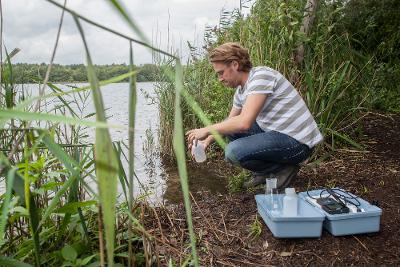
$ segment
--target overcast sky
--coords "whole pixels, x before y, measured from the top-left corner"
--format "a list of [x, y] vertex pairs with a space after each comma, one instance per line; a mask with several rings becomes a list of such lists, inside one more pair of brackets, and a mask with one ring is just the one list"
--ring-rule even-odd
[[[149, 40], [161, 40], [164, 50], [168, 39], [168, 23], [170, 35], [169, 40], [175, 50], [179, 50], [184, 59], [188, 52], [186, 41], [195, 42], [199, 47], [202, 43], [204, 30], [206, 25], [213, 26], [218, 25], [221, 9], [231, 11], [239, 6], [239, 0], [122, 0], [123, 4]], [[54, 46], [61, 10], [45, 0], [6, 0], [2, 2], [3, 12], [3, 40], [8, 52], [17, 47], [22, 50], [14, 57], [13, 62], [40, 63], [48, 63]], [[92, 58], [95, 64], [128, 63], [129, 43], [125, 40], [82, 22]], [[135, 38], [138, 38], [106, 0], [67, 0], [67, 7], [88, 18], [106, 26]], [[82, 41], [74, 21], [70, 15], [66, 13], [65, 15], [55, 62], [62, 64], [85, 63], [85, 58]], [[135, 64], [151, 63], [152, 59], [151, 52], [135, 44], [134, 49]], [[57, 0], [60, 4], [65, 0]]]

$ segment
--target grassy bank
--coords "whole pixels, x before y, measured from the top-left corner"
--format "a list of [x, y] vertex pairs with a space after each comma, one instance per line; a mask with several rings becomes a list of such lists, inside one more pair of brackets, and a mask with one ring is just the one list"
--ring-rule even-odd
[[[226, 117], [231, 106], [233, 91], [220, 85], [206, 58], [207, 50], [225, 42], [238, 42], [248, 48], [254, 65], [265, 65], [277, 69], [288, 78], [301, 94], [315, 118], [325, 138], [323, 144], [318, 146], [314, 153], [314, 159], [327, 155], [342, 145], [363, 149], [360, 145], [353, 141], [350, 136], [359, 133], [359, 121], [367, 110], [379, 108], [388, 112], [398, 112], [400, 100], [398, 93], [399, 65], [398, 55], [392, 52], [394, 58], [389, 62], [378, 54], [360, 47], [360, 41], [357, 34], [359, 30], [364, 30], [361, 25], [356, 29], [351, 30], [350, 26], [357, 20], [351, 7], [356, 1], [351, 1], [347, 5], [342, 1], [320, 1], [316, 9], [306, 9], [306, 1], [300, 0], [282, 1], [254, 1], [249, 15], [245, 17], [237, 10], [230, 13], [223, 13], [218, 27], [210, 28], [206, 34], [207, 47], [194, 54], [184, 72], [184, 87], [194, 98], [212, 122], [221, 121]], [[168, 136], [172, 133], [171, 122], [171, 112], [167, 107], [174, 106], [172, 84], [167, 84], [159, 91], [160, 105], [161, 130], [160, 137]], [[185, 130], [204, 126], [189, 105], [183, 106]], [[165, 155], [171, 155], [172, 143], [167, 139], [161, 138], [161, 148]], [[312, 22], [306, 31], [304, 27], [307, 18], [311, 18]], [[368, 10], [369, 5], [360, 3], [362, 10]], [[302, 47], [304, 54], [299, 61], [299, 51]], [[396, 39], [393, 34], [385, 38]], [[391, 25], [390, 20], [385, 23]]]

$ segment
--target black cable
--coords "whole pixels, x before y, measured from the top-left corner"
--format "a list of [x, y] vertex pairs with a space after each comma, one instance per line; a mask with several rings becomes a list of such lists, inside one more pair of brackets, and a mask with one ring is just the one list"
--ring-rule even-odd
[[[362, 205], [361, 204], [359, 200], [357, 199], [358, 197], [342, 189], [336, 188], [324, 188], [320, 190], [319, 199], [320, 197], [321, 199], [325, 192], [329, 195], [324, 197], [328, 198], [331, 196], [336, 200], [344, 205], [347, 203], [351, 204], [357, 207], [357, 208]], [[319, 197], [314, 197], [310, 195], [308, 190], [306, 191], [308, 196], [309, 197], [316, 200]]]

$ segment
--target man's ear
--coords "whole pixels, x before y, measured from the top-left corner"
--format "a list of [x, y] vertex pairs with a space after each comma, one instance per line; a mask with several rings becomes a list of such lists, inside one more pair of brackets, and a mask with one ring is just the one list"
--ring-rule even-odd
[[231, 62], [232, 65], [234, 70], [238, 71], [239, 69], [239, 65], [238, 61], [235, 60]]

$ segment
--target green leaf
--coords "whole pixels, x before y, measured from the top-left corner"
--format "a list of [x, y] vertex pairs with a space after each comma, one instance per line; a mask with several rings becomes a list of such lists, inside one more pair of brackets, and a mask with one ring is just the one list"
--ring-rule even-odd
[[[115, 211], [118, 177], [118, 162], [112, 143], [108, 129], [96, 128], [95, 143], [95, 149], [96, 173], [99, 189], [99, 195], [103, 216], [105, 235], [107, 256], [108, 266], [114, 266], [114, 250], [115, 228]], [[77, 17], [73, 16], [83, 41], [87, 59], [87, 72], [92, 91], [93, 100], [96, 111], [96, 120], [102, 122], [106, 122], [106, 116], [102, 97], [98, 80], [96, 76], [83, 30]]]
[[82, 262], [82, 266], [84, 266], [88, 264], [95, 256], [98, 256], [95, 254], [90, 256], [89, 256], [83, 259]]
[[72, 246], [68, 245], [67, 245], [62, 248], [61, 253], [64, 259], [69, 261], [74, 262], [78, 256], [76, 251]]
[[101, 265], [100, 261], [96, 261], [96, 262], [91, 263], [85, 267], [97, 267], [101, 266]]
[[54, 141], [48, 134], [43, 137], [43, 141], [48, 148], [72, 174], [60, 189], [56, 193], [56, 194], [51, 201], [43, 215], [42, 219], [40, 223], [42, 225], [55, 208], [59, 202], [62, 196], [73, 183], [79, 175], [77, 168], [79, 168], [79, 164], [72, 158], [66, 154], [62, 148], [57, 144]]
[[3, 256], [0, 256], [0, 266], [9, 267], [32, 267], [32, 265], [22, 262], [19, 261], [12, 258], [7, 257]]
[[54, 212], [57, 213], [69, 213], [74, 214], [78, 212], [78, 208], [81, 207], [85, 207], [95, 205], [97, 202], [93, 200], [92, 201], [76, 202], [72, 202], [67, 204], [60, 208], [55, 210]]
[[360, 144], [353, 140], [351, 138], [344, 134], [342, 134], [336, 131], [332, 130], [331, 129], [332, 134], [333, 134], [346, 142], [350, 144], [356, 148], [361, 150], [365, 149]]
[[180, 105], [180, 100], [181, 92], [183, 87], [182, 80], [183, 71], [182, 66], [177, 59], [176, 65], [175, 92], [175, 113], [174, 136], [173, 143], [174, 149], [176, 156], [181, 186], [184, 198], [184, 204], [186, 212], [186, 217], [188, 225], [191, 243], [192, 250], [192, 254], [195, 266], [199, 266], [198, 258], [196, 248], [196, 239], [193, 228], [191, 206], [190, 202], [188, 180], [185, 155], [186, 151], [184, 142], [185, 140], [183, 130], [183, 126], [182, 113]]
[[3, 207], [0, 219], [0, 246], [4, 244], [4, 236], [8, 214], [10, 206], [10, 202], [12, 193], [12, 187], [14, 183], [14, 180], [16, 169], [13, 168], [8, 171], [6, 183], [6, 191], [3, 203]]
[[[57, 186], [61, 186], [65, 183], [63, 182], [58, 182], [52, 181], [47, 183], [46, 183], [40, 186], [42, 187], [39, 188], [46, 190], [51, 190], [57, 187]], [[55, 173], [58, 177], [59, 173], [58, 174]]]
[[129, 14], [125, 12], [125, 10], [119, 2], [120, 1], [114, 0], [110, 0], [109, 3], [111, 3], [116, 10], [120, 13], [130, 26], [140, 38], [143, 41], [148, 44], [151, 42], [148, 40], [144, 34], [136, 24], [133, 19], [129, 16]]
[[14, 110], [10, 109], [5, 110], [0, 108], [0, 120], [17, 119], [25, 120], [30, 121], [49, 121], [58, 123], [62, 123], [74, 125], [78, 125], [94, 127], [101, 128], [113, 128], [125, 129], [127, 128], [121, 125], [117, 125], [107, 124], [106, 122], [92, 121], [58, 115], [49, 114], [45, 113], [33, 112]]
[[[22, 110], [27, 107], [35, 101], [41, 99], [45, 99], [54, 97], [58, 97], [71, 94], [89, 90], [91, 89], [90, 85], [86, 86], [84, 86], [71, 90], [67, 91], [63, 91], [52, 83], [48, 82], [47, 85], [54, 91], [60, 92], [58, 93], [53, 93], [47, 94], [42, 96], [32, 97], [21, 102], [14, 108], [17, 110]], [[130, 72], [111, 78], [107, 80], [101, 81], [100, 84], [102, 86], [107, 85], [113, 83], [117, 83], [138, 73], [138, 71], [130, 71]], [[84, 117], [89, 117], [89, 115], [88, 115]]]
[[[129, 211], [132, 211], [133, 199], [133, 189], [134, 167], [134, 163], [135, 153], [134, 147], [135, 131], [129, 131], [128, 136], [128, 140], [129, 144], [128, 148], [129, 154], [129, 174], [128, 172], [129, 178], [129, 199], [128, 203]], [[135, 122], [136, 108], [137, 98], [136, 83], [135, 76], [131, 76], [129, 80], [129, 123], [129, 127], [133, 130], [135, 126]], [[129, 252], [128, 265], [131, 265], [132, 243], [132, 237], [133, 233], [132, 232], [131, 221], [129, 221], [128, 230], [128, 247]], [[130, 69], [132, 70], [134, 66], [133, 63], [133, 57], [132, 42], [130, 42]]]

